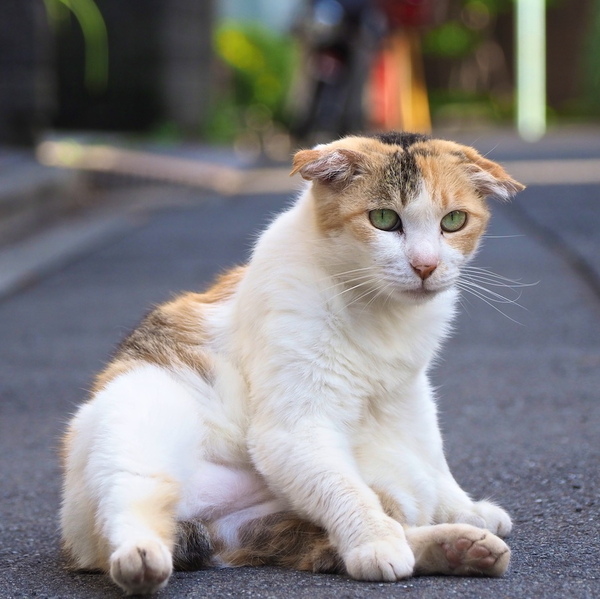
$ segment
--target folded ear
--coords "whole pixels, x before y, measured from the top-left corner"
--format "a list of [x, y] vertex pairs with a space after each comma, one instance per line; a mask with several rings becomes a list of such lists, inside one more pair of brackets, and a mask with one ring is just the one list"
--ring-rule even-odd
[[508, 201], [518, 192], [526, 188], [525, 186], [512, 178], [508, 174], [500, 165], [483, 157], [475, 150], [469, 147], [464, 146], [460, 148], [465, 155], [469, 163], [468, 168], [469, 176], [478, 191], [484, 196], [494, 196], [502, 200]]
[[302, 150], [296, 153], [293, 160], [293, 168], [290, 175], [298, 173], [305, 179], [339, 187], [344, 187], [350, 183], [354, 177], [362, 173], [364, 169], [364, 161], [365, 157], [362, 153], [345, 149], [334, 149], [325, 147], [308, 150]]

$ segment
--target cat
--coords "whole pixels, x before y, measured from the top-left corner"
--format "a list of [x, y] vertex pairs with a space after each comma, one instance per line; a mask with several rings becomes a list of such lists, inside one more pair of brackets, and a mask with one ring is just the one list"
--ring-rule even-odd
[[275, 219], [257, 241], [249, 263], [222, 275], [206, 293], [186, 293], [152, 311], [122, 343], [110, 365], [96, 378], [91, 399], [78, 409], [63, 438], [64, 481], [61, 520], [63, 543], [75, 569], [106, 571], [127, 594], [151, 594], [166, 585], [173, 569], [269, 564], [305, 570], [340, 573], [359, 580], [396, 581], [416, 574], [503, 575], [511, 553], [502, 539], [513, 526], [507, 512], [488, 501], [472, 501], [452, 477], [446, 462], [427, 370], [449, 330], [455, 310], [461, 269], [475, 253], [489, 218], [488, 196], [507, 200], [524, 187], [497, 165], [467, 146], [418, 134], [391, 132], [370, 137], [352, 136], [295, 153], [292, 174], [298, 173], [309, 182], [293, 206]]

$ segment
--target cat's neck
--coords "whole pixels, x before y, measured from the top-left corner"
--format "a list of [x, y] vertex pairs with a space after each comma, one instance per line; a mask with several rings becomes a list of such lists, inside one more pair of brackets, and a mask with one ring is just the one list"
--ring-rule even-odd
[[[334, 233], [327, 237], [319, 228], [310, 196], [304, 195], [291, 209], [279, 216], [262, 236], [256, 246], [246, 274], [236, 294], [235, 327], [242, 330], [251, 327], [260, 314], [281, 319], [278, 325], [285, 331], [317, 330], [322, 343], [351, 347], [357, 355], [367, 354], [380, 361], [389, 361], [401, 356], [403, 363], [414, 363], [414, 370], [419, 370], [426, 365], [447, 333], [454, 313], [455, 292], [449, 289], [426, 301], [402, 301], [398, 298], [370, 295], [361, 296], [361, 288], [351, 289], [352, 283], [340, 281], [339, 249]], [[354, 251], [349, 241], [348, 252]]]

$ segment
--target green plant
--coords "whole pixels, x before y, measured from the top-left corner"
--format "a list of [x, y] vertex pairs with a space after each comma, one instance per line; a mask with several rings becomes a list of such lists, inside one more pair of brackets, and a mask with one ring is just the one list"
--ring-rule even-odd
[[583, 108], [589, 114], [595, 116], [600, 116], [600, 11], [600, 0], [596, 0], [593, 5], [589, 29], [586, 38], [584, 62]]
[[224, 140], [231, 139], [242, 130], [249, 128], [259, 129], [271, 122], [285, 123], [286, 119], [285, 107], [295, 62], [295, 45], [289, 37], [280, 35], [258, 24], [226, 21], [216, 28], [213, 41], [216, 54], [229, 73], [227, 84], [217, 91], [219, 96], [214, 105], [212, 117], [207, 135], [215, 139]]
[[108, 81], [108, 42], [106, 25], [103, 17], [99, 9], [93, 0], [44, 0], [46, 9], [51, 25], [57, 29], [65, 24], [70, 14], [74, 15], [80, 26], [83, 34], [85, 46], [85, 84], [88, 91], [98, 93], [106, 89]]

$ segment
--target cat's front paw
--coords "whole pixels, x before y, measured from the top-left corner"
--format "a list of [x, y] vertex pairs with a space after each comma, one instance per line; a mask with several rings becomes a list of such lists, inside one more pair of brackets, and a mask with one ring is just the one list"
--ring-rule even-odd
[[146, 540], [129, 545], [122, 546], [115, 551], [110, 559], [110, 574], [115, 583], [121, 587], [128, 595], [139, 595], [152, 594], [165, 586], [172, 572], [172, 558], [171, 554], [165, 545], [157, 541], [151, 540]]
[[387, 537], [382, 539], [366, 543], [351, 550], [344, 556], [344, 561], [348, 574], [353, 578], [358, 580], [391, 582], [412, 576], [415, 562], [414, 556], [406, 540], [398, 537]]
[[457, 523], [462, 523], [486, 529], [499, 536], [504, 537], [509, 535], [512, 529], [512, 522], [507, 512], [498, 506], [488, 501], [480, 501], [474, 503], [467, 509], [457, 512], [451, 521]]

